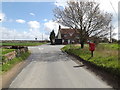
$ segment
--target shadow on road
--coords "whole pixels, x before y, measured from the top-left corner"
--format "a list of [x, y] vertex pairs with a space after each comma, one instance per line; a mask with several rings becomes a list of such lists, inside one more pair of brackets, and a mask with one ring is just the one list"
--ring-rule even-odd
[[[95, 76], [98, 76], [109, 85], [113, 87], [115, 90], [119, 90], [120, 88], [120, 84], [119, 86], [120, 82], [120, 78], [113, 75], [112, 75], [104, 70], [100, 68], [95, 66], [95, 65], [90, 63], [85, 60], [84, 60], [81, 58], [74, 55], [70, 54], [70, 56], [75, 58], [81, 62], [82, 62], [85, 67], [85, 68], [89, 70], [95, 74], [97, 75]], [[72, 66], [75, 68], [79, 68], [81, 66]]]

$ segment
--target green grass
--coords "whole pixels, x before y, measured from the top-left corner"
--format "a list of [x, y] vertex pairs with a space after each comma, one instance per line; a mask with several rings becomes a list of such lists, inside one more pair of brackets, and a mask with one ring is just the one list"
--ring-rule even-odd
[[15, 49], [8, 49], [2, 48], [1, 50], [0, 48], [0, 52], [3, 52], [1, 54], [3, 55], [13, 51], [15, 51]]
[[84, 59], [85, 60], [86, 60], [100, 67], [105, 69], [106, 70], [115, 75], [120, 75], [120, 66], [117, 64], [120, 63], [119, 61], [118, 63], [118, 48], [119, 48], [118, 44], [99, 44], [96, 48], [96, 50], [94, 52], [94, 57], [91, 58], [91, 51], [90, 53], [88, 45], [85, 46], [85, 48], [81, 49], [80, 46], [76, 46], [72, 45], [73, 46], [67, 45], [66, 46], [62, 48], [62, 50], [73, 54], [78, 56]]
[[5, 58], [4, 55], [13, 51], [15, 51], [15, 49], [10, 49], [0, 48], [0, 62], [3, 62], [1, 61], [5, 59], [2, 58]]
[[2, 65], [0, 65], [0, 76], [2, 73]]
[[2, 73], [3, 73], [9, 70], [16, 64], [26, 59], [30, 54], [30, 52], [25, 52], [27, 53], [23, 53], [20, 57], [17, 57], [13, 59], [10, 61], [9, 61], [6, 63], [2, 65]]
[[[22, 42], [20, 43], [20, 42], [13, 43], [13, 42], [4, 42], [4, 43], [2, 43], [3, 46], [37, 46], [38, 45], [46, 44], [46, 42], [40, 43], [39, 42]], [[1, 44], [1, 43], [0, 44]]]
[[104, 49], [109, 49], [114, 50], [112, 49], [116, 50], [120, 49], [120, 44], [113, 44], [101, 43], [100, 46], [104, 48], [102, 49], [106, 48]]

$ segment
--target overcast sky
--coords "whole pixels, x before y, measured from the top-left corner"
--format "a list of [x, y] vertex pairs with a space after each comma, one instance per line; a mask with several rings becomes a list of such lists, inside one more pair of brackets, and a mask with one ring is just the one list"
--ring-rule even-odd
[[[54, 29], [56, 34], [57, 34], [58, 28], [59, 25], [51, 20], [54, 18], [53, 11], [53, 9], [56, 7], [61, 7], [59, 6], [65, 7], [66, 3], [65, 3], [67, 0], [31, 0], [4, 0], [4, 2], [0, 3], [0, 6], [2, 6], [0, 10], [0, 19], [2, 20], [0, 23], [1, 24], [0, 28], [0, 32], [2, 35], [2, 37], [0, 39], [11, 40], [33, 40], [36, 38], [38, 38], [38, 40], [41, 40], [43, 35], [44, 40], [45, 39], [49, 39], [49, 33]], [[112, 22], [115, 28], [114, 31], [116, 33], [118, 33], [118, 1], [120, 1], [120, 0], [93, 0], [91, 1], [96, 1], [100, 3], [100, 9], [108, 12], [113, 14], [113, 22]], [[117, 35], [113, 37], [117, 39], [118, 39], [118, 35]], [[90, 1], [92, 0], [87, 0]]]

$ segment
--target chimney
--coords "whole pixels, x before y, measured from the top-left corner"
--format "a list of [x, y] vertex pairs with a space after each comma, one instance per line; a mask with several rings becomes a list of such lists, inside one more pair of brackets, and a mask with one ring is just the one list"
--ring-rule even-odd
[[59, 29], [60, 31], [61, 27], [59, 24]]

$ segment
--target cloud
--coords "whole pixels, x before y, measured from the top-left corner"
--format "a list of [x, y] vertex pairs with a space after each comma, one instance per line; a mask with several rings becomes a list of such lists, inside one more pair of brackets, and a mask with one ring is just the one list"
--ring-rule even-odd
[[[112, 12], [116, 12], [118, 11], [118, 3], [120, 0], [115, 0], [117, 1], [113, 0], [103, 0], [105, 1], [101, 0], [55, 0], [54, 5], [58, 6], [56, 7], [61, 7], [59, 6], [63, 7], [67, 6], [67, 1], [92, 1], [100, 3], [100, 6], [101, 10]], [[114, 10], [115, 10], [116, 11], [114, 11]]]
[[35, 14], [33, 13], [29, 13], [30, 15], [35, 16]]
[[3, 22], [4, 21], [6, 16], [5, 15], [4, 13], [0, 13], [0, 22]]
[[52, 32], [50, 31], [54, 30], [56, 35], [57, 35], [59, 27], [59, 25], [61, 25], [61, 28], [69, 28], [67, 27], [66, 27], [56, 22], [51, 20], [47, 21], [49, 22], [44, 23], [44, 30], [49, 31], [47, 32]]
[[0, 38], [0, 40], [35, 40], [36, 37], [38, 40], [42, 40], [42, 36], [43, 36], [43, 40], [47, 40], [46, 39], [48, 40], [49, 39], [49, 35], [44, 34], [43, 32], [43, 34], [39, 31], [41, 30], [35, 30], [31, 29], [27, 31], [20, 32], [14, 29], [12, 30], [4, 27], [0, 27], [0, 33], [2, 34]]
[[67, 3], [65, 2], [70, 1], [93, 1], [99, 3], [100, 3], [100, 9], [103, 11], [105, 11], [113, 14], [114, 17], [117, 17], [118, 13], [118, 3], [120, 0], [115, 0], [117, 1], [113, 0], [103, 0], [105, 1], [101, 0], [57, 0], [54, 2], [54, 5], [58, 6], [56, 7], [61, 7], [59, 6], [63, 7], [67, 6]]
[[[99, 0], [100, 5], [100, 9], [103, 11], [110, 13], [113, 15], [113, 20], [118, 18], [118, 1], [120, 0], [116, 0], [116, 2], [113, 0], [104, 0], [104, 3], [103, 0]], [[96, 0], [96, 1], [97, 1], [98, 0]], [[114, 24], [114, 21], [113, 22]]]
[[37, 21], [29, 21], [28, 24], [31, 29], [39, 29], [40, 27], [40, 23]]
[[44, 24], [44, 30], [49, 31], [47, 32], [51, 32], [54, 28], [54, 30], [57, 35], [59, 24], [55, 22], [54, 22], [51, 20], [45, 23]]
[[14, 39], [14, 36], [12, 36], [16, 34], [14, 34], [15, 32], [15, 30], [8, 30], [8, 29], [4, 27], [0, 27], [0, 32], [2, 35], [2, 37], [0, 39], [4, 39], [2, 38], [7, 39]]
[[49, 20], [45, 19], [44, 19], [45, 22]]
[[62, 6], [63, 7], [64, 7], [68, 4], [66, 2], [69, 0], [56, 0], [54, 4], [58, 7]]
[[16, 22], [19, 23], [25, 23], [26, 21], [21, 19], [17, 19]]

